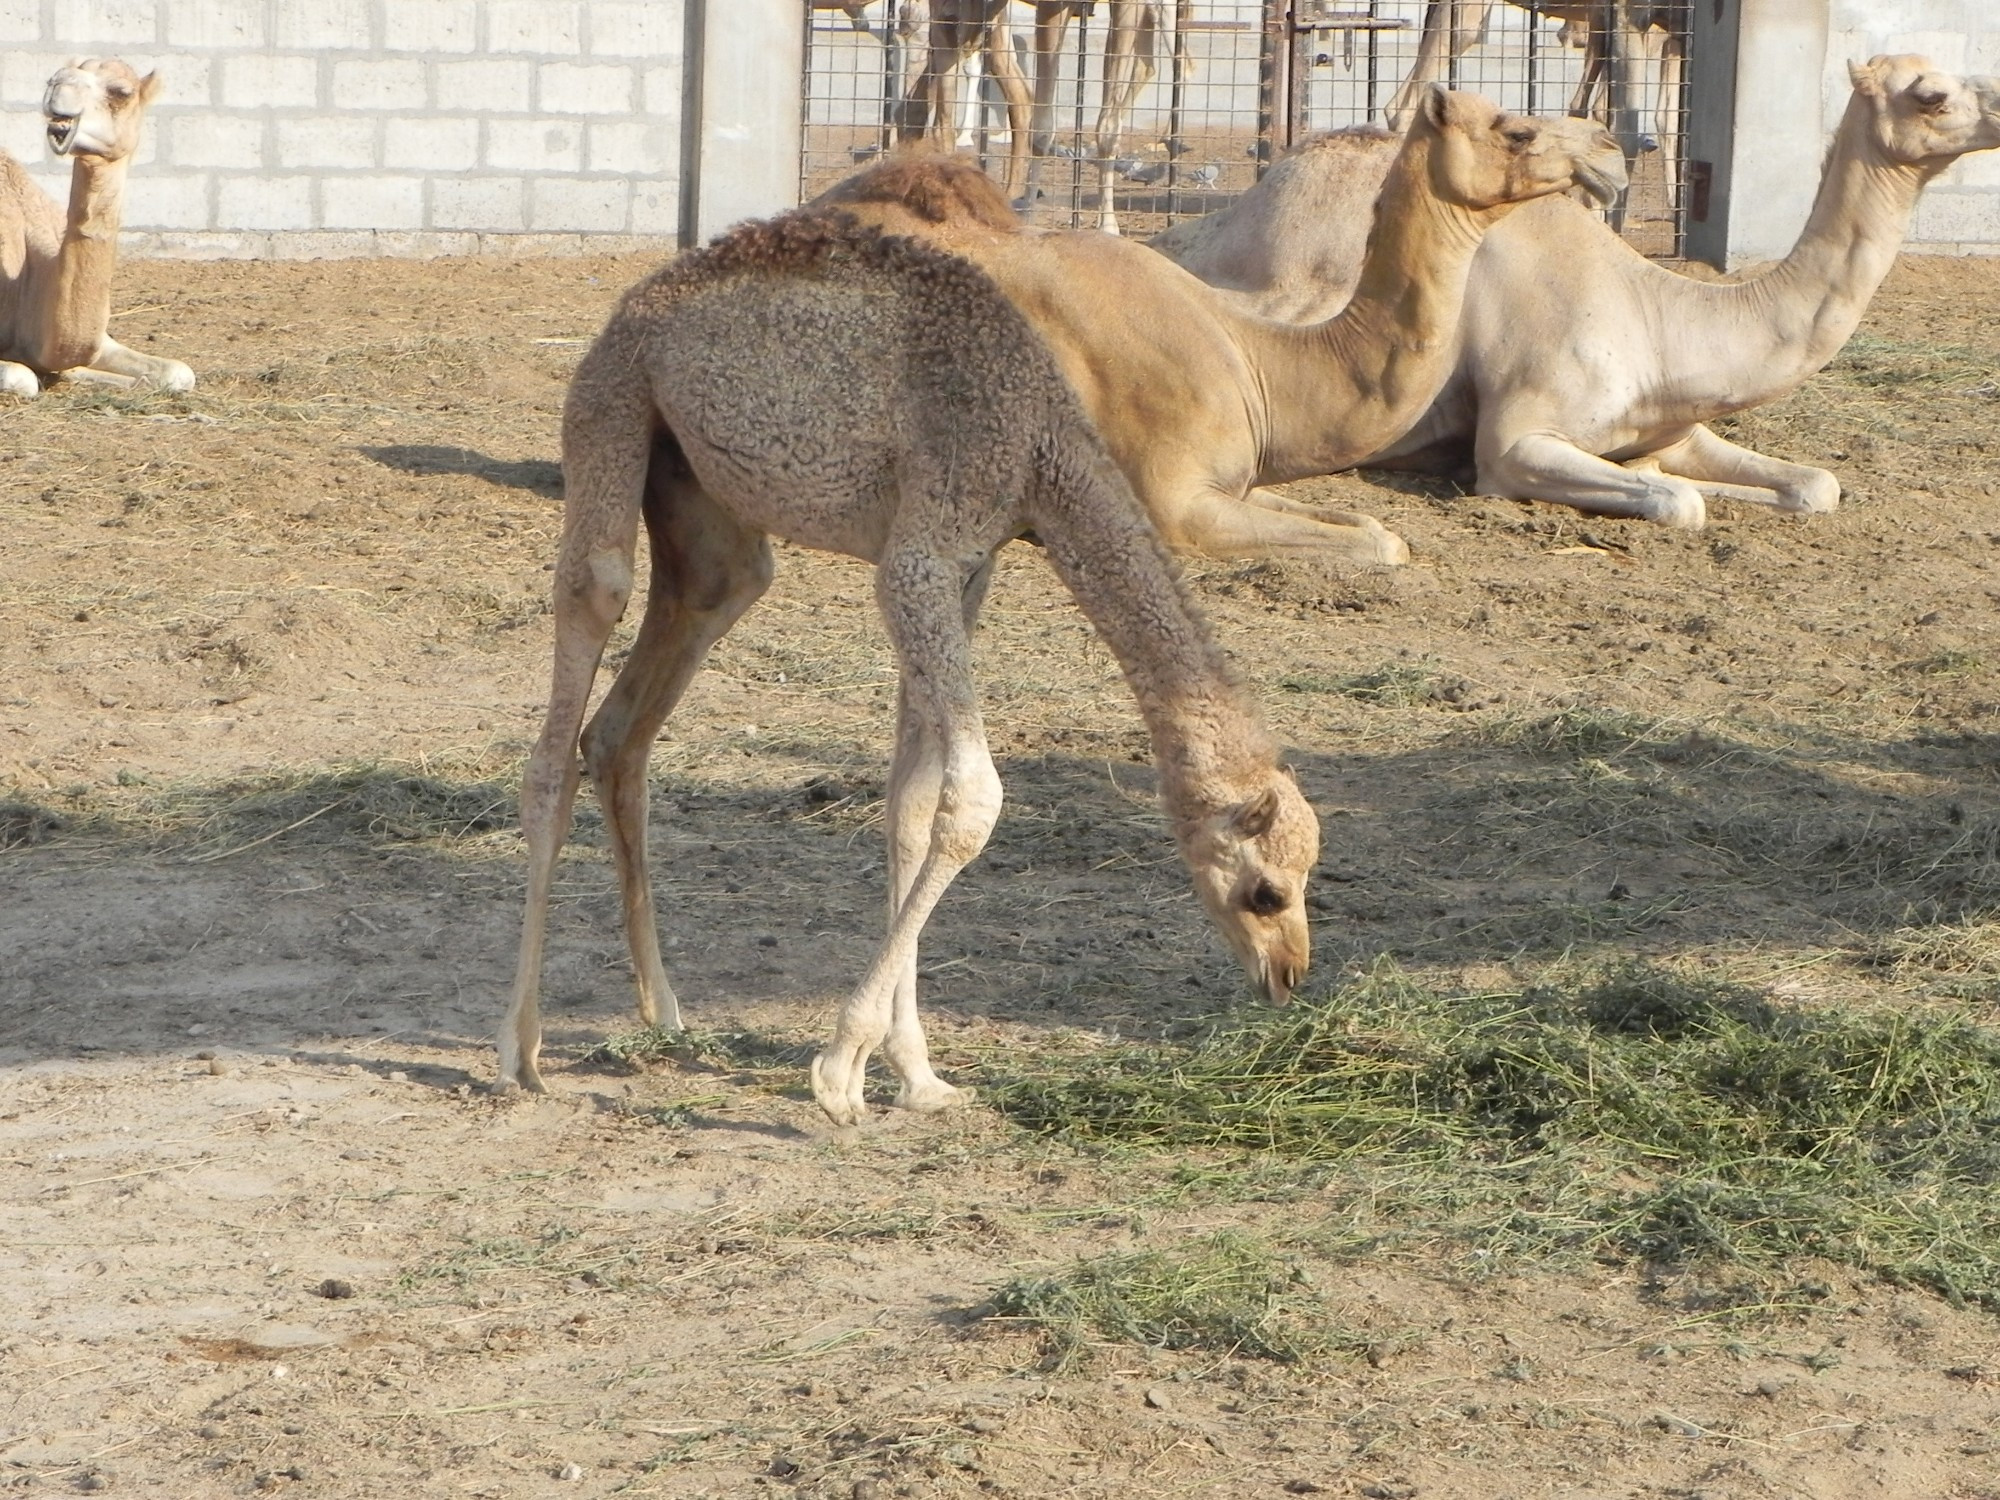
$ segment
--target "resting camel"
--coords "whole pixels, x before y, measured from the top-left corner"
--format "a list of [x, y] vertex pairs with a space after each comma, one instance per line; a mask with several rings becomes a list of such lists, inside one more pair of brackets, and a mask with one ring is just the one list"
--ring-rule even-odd
[[965, 1097], [932, 1072], [916, 1004], [917, 938], [944, 889], [985, 844], [1002, 802], [970, 671], [970, 636], [999, 547], [1032, 528], [1059, 575], [1121, 663], [1151, 732], [1166, 808], [1199, 897], [1245, 968], [1273, 1003], [1287, 999], [1310, 959], [1302, 886], [1317, 857], [1318, 825], [1122, 477], [1042, 343], [990, 281], [970, 265], [914, 240], [886, 237], [810, 207], [735, 233], [662, 269], [627, 293], [575, 374], [563, 414], [565, 513], [554, 587], [554, 669], [548, 713], [525, 775], [521, 806], [531, 863], [517, 983], [500, 1038], [499, 1086], [540, 1089], [537, 996], [548, 894], [578, 784], [579, 725], [606, 639], [629, 599], [638, 524], [645, 522], [653, 562], [648, 600], [633, 648], [580, 741], [613, 840], [643, 1021], [679, 1028], [679, 1007], [661, 964], [647, 870], [647, 762], [653, 739], [707, 652], [765, 590], [773, 574], [768, 534], [875, 563], [876, 594], [901, 671], [896, 741], [888, 792], [889, 932], [811, 1069], [814, 1097], [837, 1123], [861, 1119], [866, 1059], [882, 1043], [906, 1108], [938, 1111]]
[[[1645, 260], [1582, 207], [1556, 198], [1529, 205], [1493, 231], [1475, 258], [1451, 377], [1423, 419], [1365, 460], [1369, 466], [1453, 471], [1471, 449], [1479, 492], [1694, 528], [1705, 523], [1707, 494], [1803, 513], [1835, 509], [1840, 485], [1829, 471], [1767, 457], [1719, 438], [1706, 421], [1785, 397], [1839, 352], [1893, 263], [1924, 185], [1963, 154], [2000, 146], [2000, 81], [1944, 74], [1921, 56], [1881, 56], [1850, 69], [1854, 91], [1833, 140], [1814, 207], [1799, 242], [1783, 261], [1739, 282], [1697, 282]], [[1388, 142], [1362, 139], [1318, 146], [1289, 159], [1229, 208], [1169, 231], [1153, 244], [1191, 271], [1276, 317], [1321, 319], [1366, 278], [1335, 205], [1344, 199], [1352, 216], [1393, 162]]]
[[1508, 116], [1480, 96], [1436, 90], [1427, 99], [1382, 189], [1361, 286], [1346, 309], [1324, 322], [1301, 328], [1255, 317], [1151, 251], [1102, 234], [993, 228], [993, 218], [1010, 218], [1002, 201], [988, 217], [935, 223], [900, 200], [907, 186], [953, 170], [948, 162], [887, 163], [831, 189], [821, 198], [894, 232], [926, 235], [985, 269], [1043, 337], [1170, 547], [1225, 557], [1315, 552], [1359, 562], [1405, 561], [1405, 544], [1370, 518], [1344, 514], [1314, 515], [1264, 486], [1347, 467], [1391, 440], [1427, 407], [1448, 371], [1467, 271], [1481, 237], [1519, 203], [1578, 185], [1607, 200], [1625, 182], [1622, 159], [1608, 135], [1588, 122]]
[[108, 336], [110, 293], [127, 167], [138, 142], [142, 118], [161, 87], [156, 72], [142, 77], [120, 60], [86, 58], [56, 70], [43, 97], [48, 140], [54, 153], [74, 160], [67, 218], [13, 157], [0, 151], [0, 391], [30, 399], [40, 393], [42, 379], [62, 377], [122, 385], [145, 383], [176, 392], [192, 389], [196, 378], [184, 363], [131, 351]]

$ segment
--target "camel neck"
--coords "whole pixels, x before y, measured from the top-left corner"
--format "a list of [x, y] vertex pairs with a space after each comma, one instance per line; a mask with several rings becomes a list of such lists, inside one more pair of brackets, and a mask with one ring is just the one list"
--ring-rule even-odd
[[1074, 415], [1072, 440], [1041, 464], [1040, 497], [1031, 507], [1033, 527], [1057, 573], [1119, 662], [1149, 730], [1165, 805], [1178, 826], [1239, 802], [1275, 762], [1275, 749], [1199, 610], [1179, 581], [1176, 570], [1129, 484], [1079, 412]]
[[1486, 232], [1512, 205], [1477, 210], [1447, 202], [1435, 191], [1433, 155], [1440, 143], [1433, 129], [1420, 121], [1395, 159], [1381, 189], [1356, 290], [1340, 313], [1324, 322], [1298, 327], [1237, 315], [1241, 341], [1257, 346], [1255, 357], [1266, 378], [1264, 393], [1268, 432], [1258, 483], [1272, 483], [1347, 468], [1401, 434], [1431, 402], [1451, 370], [1470, 267]]
[[111, 285], [122, 213], [122, 193], [127, 164], [124, 159], [113, 162], [94, 157], [78, 157], [74, 163], [65, 232], [56, 261], [50, 294], [40, 305], [37, 360], [50, 374], [91, 364], [104, 343], [110, 311]]
[[1852, 334], [1898, 255], [1923, 187], [1944, 165], [1918, 166], [1887, 159], [1871, 140], [1867, 104], [1855, 97], [1836, 136], [1807, 225], [1790, 254], [1771, 270], [1741, 283], [1704, 287], [1718, 336], [1710, 341], [1742, 399], [1739, 408], [1782, 396], [1831, 360]]

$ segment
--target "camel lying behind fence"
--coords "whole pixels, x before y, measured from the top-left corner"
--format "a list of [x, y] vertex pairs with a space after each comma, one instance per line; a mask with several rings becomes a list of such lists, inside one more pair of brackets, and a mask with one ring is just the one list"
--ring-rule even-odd
[[[1673, 273], [1637, 254], [1590, 212], [1559, 198], [1529, 205], [1493, 230], [1474, 260], [1452, 378], [1413, 428], [1364, 460], [1371, 466], [1454, 472], [1472, 458], [1480, 492], [1683, 526], [1703, 525], [1708, 495], [1809, 513], [1836, 507], [1840, 485], [1829, 471], [1762, 455], [1722, 439], [1705, 425], [1711, 419], [1783, 398], [1831, 360], [1852, 333], [1900, 249], [1922, 188], [1962, 154], [2000, 146], [2000, 80], [1951, 76], [1918, 56], [1881, 56], [1851, 69], [1853, 87], [1806, 229], [1786, 260], [1740, 280], [1708, 283]], [[1314, 145], [1278, 166], [1230, 208], [1168, 231], [1152, 244], [1186, 268], [1269, 315], [1310, 321], [1344, 305], [1363, 277], [1353, 224], [1391, 168], [1391, 142], [1353, 138]]]
[[906, 1108], [940, 1110], [964, 1097], [932, 1072], [916, 1005], [917, 938], [946, 887], [987, 841], [1002, 801], [970, 672], [970, 635], [998, 548], [1030, 529], [1125, 671], [1152, 734], [1166, 810], [1204, 906], [1265, 996], [1282, 1003], [1304, 973], [1310, 955], [1302, 886], [1317, 857], [1317, 822], [1176, 575], [1147, 518], [1040, 341], [986, 276], [927, 245], [858, 228], [834, 213], [810, 209], [745, 228], [666, 267], [628, 292], [575, 374], [564, 413], [565, 515], [554, 589], [554, 671], [547, 717], [526, 771], [522, 799], [530, 874], [517, 982], [500, 1038], [499, 1086], [539, 1089], [539, 978], [548, 896], [579, 780], [578, 731], [604, 645], [632, 590], [636, 534], [643, 515], [652, 554], [650, 590], [634, 647], [580, 741], [616, 853], [642, 1020], [679, 1028], [679, 1009], [661, 962], [646, 863], [647, 761], [653, 740], [705, 655], [767, 588], [773, 569], [767, 534], [874, 562], [878, 600], [901, 668], [896, 745], [888, 792], [889, 933], [811, 1070], [815, 1098], [838, 1123], [861, 1119], [866, 1059], [884, 1045]]

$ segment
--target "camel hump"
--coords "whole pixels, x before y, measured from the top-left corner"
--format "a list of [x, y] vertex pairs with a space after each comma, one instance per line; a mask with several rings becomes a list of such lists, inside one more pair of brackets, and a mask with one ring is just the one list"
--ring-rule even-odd
[[1288, 155], [1297, 156], [1320, 151], [1368, 149], [1387, 141], [1401, 142], [1398, 134], [1376, 125], [1365, 124], [1314, 134], [1295, 146]]
[[847, 208], [875, 205], [900, 206], [928, 224], [951, 227], [978, 227], [1005, 233], [1017, 233], [1022, 225], [1002, 190], [984, 171], [969, 161], [935, 155], [912, 154], [895, 156], [841, 181], [814, 200], [814, 205]]

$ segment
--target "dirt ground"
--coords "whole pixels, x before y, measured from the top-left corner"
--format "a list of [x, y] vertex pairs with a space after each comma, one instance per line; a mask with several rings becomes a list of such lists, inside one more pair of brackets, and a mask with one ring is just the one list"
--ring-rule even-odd
[[[717, 651], [656, 753], [655, 835], [669, 964], [693, 1020], [762, 1062], [625, 1068], [589, 1049], [634, 1025], [612, 875], [590, 814], [563, 869], [548, 969], [551, 1098], [502, 1104], [485, 1096], [521, 898], [512, 791], [546, 684], [546, 570], [559, 519], [556, 423], [568, 368], [640, 261], [128, 265], [114, 332], [199, 371], [192, 397], [121, 400], [65, 389], [5, 413], [0, 473], [0, 1488], [205, 1495], [1361, 1496], [1459, 1500], [2000, 1498], [2000, 1328], [1990, 1316], [1823, 1266], [1813, 1307], [1722, 1320], [1679, 1278], [1634, 1264], [1484, 1265], [1446, 1245], [1313, 1269], [1368, 1355], [1303, 1365], [1111, 1345], [1056, 1371], [1037, 1331], [978, 1316], [996, 1283], [1092, 1254], [1311, 1217], [1315, 1206], [1177, 1193], [1172, 1162], [1035, 1141], [988, 1109], [832, 1131], [804, 1093], [802, 1061], [869, 952], [880, 914], [879, 805], [893, 680], [861, 566], [786, 549], [772, 594]], [[1299, 487], [1383, 518], [1416, 553], [1402, 571], [1203, 565], [1190, 576], [1285, 741], [1325, 824], [1314, 984], [1387, 956], [1440, 982], [1501, 984], [1607, 954], [1707, 965], [1802, 1004], [1961, 1006], [1993, 1019], [2000, 702], [1993, 617], [2000, 590], [2000, 263], [1910, 261], [1899, 267], [1846, 356], [1792, 400], [1729, 425], [1753, 445], [1842, 474], [1846, 507], [1806, 522], [1723, 506], [1705, 533], [1671, 533], [1381, 476]], [[1140, 727], [1112, 664], [1031, 548], [1009, 549], [979, 647], [1007, 814], [928, 932], [925, 1005], [945, 1076], [1102, 1036], [1181, 1035], [1242, 998], [1165, 838]]]

